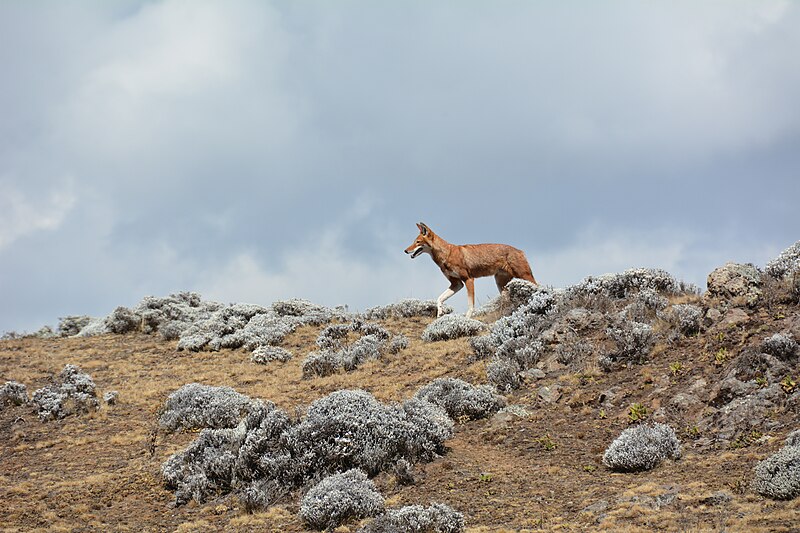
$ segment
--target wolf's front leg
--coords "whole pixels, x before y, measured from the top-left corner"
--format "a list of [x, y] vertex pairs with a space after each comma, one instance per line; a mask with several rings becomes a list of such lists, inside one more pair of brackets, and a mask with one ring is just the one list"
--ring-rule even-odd
[[441, 317], [444, 313], [443, 312], [443, 305], [445, 301], [462, 288], [464, 284], [460, 280], [456, 279], [450, 279], [451, 283], [450, 287], [443, 292], [437, 299], [437, 318]]
[[468, 309], [466, 313], [466, 318], [471, 318], [474, 311], [474, 278], [470, 278], [466, 280], [467, 293], [468, 297]]

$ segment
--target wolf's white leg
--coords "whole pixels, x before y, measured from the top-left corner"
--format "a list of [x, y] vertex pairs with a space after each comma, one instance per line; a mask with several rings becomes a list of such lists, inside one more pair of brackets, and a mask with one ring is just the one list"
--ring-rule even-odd
[[437, 318], [443, 316], [443, 306], [444, 302], [463, 287], [463, 284], [460, 280], [455, 282], [451, 282], [451, 286], [447, 289], [438, 297], [437, 302]]
[[466, 313], [466, 318], [471, 318], [474, 310], [474, 278], [470, 278], [466, 280], [467, 293], [468, 297], [468, 309]]

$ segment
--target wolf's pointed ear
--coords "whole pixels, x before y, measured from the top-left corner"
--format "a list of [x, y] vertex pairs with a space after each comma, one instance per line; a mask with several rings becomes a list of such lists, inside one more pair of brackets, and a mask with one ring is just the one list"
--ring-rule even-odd
[[423, 236], [427, 236], [430, 231], [430, 230], [424, 223], [420, 222], [418, 223], [417, 224], [417, 228], [418, 226], [420, 232]]

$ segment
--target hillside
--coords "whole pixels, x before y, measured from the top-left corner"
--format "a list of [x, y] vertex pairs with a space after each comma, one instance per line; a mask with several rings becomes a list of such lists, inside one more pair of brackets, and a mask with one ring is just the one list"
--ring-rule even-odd
[[[459, 317], [437, 321], [442, 340], [433, 340], [430, 302], [403, 302], [357, 315], [300, 301], [278, 302], [267, 308], [210, 304], [188, 293], [144, 301], [135, 309], [120, 308], [101, 321], [65, 321], [54, 336], [9, 336], [0, 342], [0, 378], [25, 384], [28, 396], [55, 381], [66, 364], [76, 365], [96, 383], [99, 408], [82, 412], [67, 400], [64, 418], [40, 420], [33, 404], [15, 405], [4, 397], [0, 417], [0, 522], [5, 530], [308, 531], [309, 525], [299, 516], [301, 496], [324, 475], [298, 460], [297, 484], [270, 495], [270, 505], [253, 508], [237, 485], [213, 485], [213, 490], [176, 503], [176, 489], [165, 484], [161, 465], [211, 430], [172, 430], [159, 423], [169, 396], [188, 382], [230, 387], [247, 398], [273, 401], [286, 430], [270, 444], [275, 455], [305, 418], [312, 403], [343, 389], [361, 389], [385, 405], [408, 400], [438, 378], [457, 378], [474, 385], [492, 384], [506, 407], [464, 399], [465, 414], [451, 415], [453, 429], [436, 453], [420, 453], [406, 472], [387, 462], [376, 462], [372, 480], [389, 508], [440, 502], [461, 513], [468, 532], [571, 529], [791, 531], [800, 520], [800, 498], [777, 501], [753, 491], [754, 467], [783, 447], [787, 436], [800, 427], [800, 305], [799, 242], [763, 270], [747, 265], [727, 265], [712, 272], [706, 292], [685, 286], [662, 271], [640, 269], [588, 279], [562, 291], [513, 281], [508, 296], [482, 312], [478, 326]], [[681, 458], [668, 458], [649, 470], [622, 473], [603, 464], [604, 451], [626, 428], [655, 422], [668, 424], [681, 442]], [[351, 519], [339, 531], [354, 531], [371, 521]], [[289, 360], [272, 359], [278, 346], [293, 355]], [[113, 405], [101, 400], [105, 392], [119, 391]], [[787, 482], [800, 486], [800, 467]], [[364, 459], [339, 456], [342, 465]], [[462, 337], [459, 328], [482, 327]]]

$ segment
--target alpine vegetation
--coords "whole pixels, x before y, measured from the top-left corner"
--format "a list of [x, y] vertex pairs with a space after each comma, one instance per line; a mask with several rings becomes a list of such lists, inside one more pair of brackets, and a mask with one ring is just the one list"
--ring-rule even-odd
[[755, 468], [755, 475], [752, 485], [754, 491], [769, 498], [779, 500], [789, 500], [800, 496], [800, 432], [794, 431], [787, 439], [786, 445], [776, 453], [758, 463]]
[[[377, 325], [356, 320], [349, 324], [337, 324], [331, 325], [322, 330], [316, 342], [320, 350], [309, 353], [303, 362], [302, 367], [304, 378], [310, 378], [316, 375], [321, 377], [333, 374], [342, 369], [346, 371], [354, 370], [366, 361], [380, 358], [384, 351], [388, 350], [387, 343], [391, 335], [387, 330]], [[359, 336], [353, 342], [347, 343], [348, 337], [352, 334]]]
[[625, 298], [635, 293], [648, 289], [664, 294], [674, 294], [680, 292], [686, 288], [667, 272], [661, 269], [643, 268], [626, 269], [623, 273], [608, 274], [587, 277], [567, 290], [573, 295], [603, 294], [616, 299]]
[[160, 425], [168, 431], [173, 431], [181, 429], [218, 428], [228, 428], [235, 427], [243, 417], [255, 407], [256, 401], [247, 396], [241, 394], [229, 387], [219, 387], [195, 383], [191, 383], [183, 386], [169, 395], [159, 420]]
[[[380, 320], [390, 318], [431, 317], [437, 317], [437, 302], [433, 300], [404, 299], [395, 303], [384, 306], [378, 306], [367, 309], [362, 315], [368, 320]], [[445, 305], [443, 308], [444, 313], [448, 314], [453, 312], [452, 308]]]
[[358, 533], [460, 533], [464, 531], [465, 524], [463, 515], [446, 504], [438, 503], [433, 503], [429, 506], [411, 505], [396, 509], [390, 509], [384, 514], [376, 518], [364, 527], [358, 530]]
[[522, 382], [520, 375], [521, 369], [519, 365], [516, 361], [510, 359], [494, 356], [486, 367], [487, 380], [501, 391], [508, 393], [515, 389], [517, 389], [521, 386]]
[[484, 385], [476, 387], [462, 380], [455, 378], [438, 378], [418, 390], [414, 397], [438, 406], [445, 410], [451, 418], [473, 420], [488, 417], [505, 406], [505, 399], [494, 392], [492, 386]]
[[384, 499], [364, 472], [359, 469], [352, 469], [342, 473], [335, 474], [325, 478], [307, 492], [300, 502], [300, 516], [307, 524], [316, 529], [335, 528], [347, 521], [353, 519], [357, 520], [378, 515], [384, 512]]
[[74, 365], [67, 364], [59, 375], [59, 381], [34, 392], [32, 400], [38, 410], [38, 416], [41, 421], [62, 419], [73, 414], [88, 412], [99, 408], [99, 401], [97, 397], [95, 384], [90, 376], [82, 372], [80, 368]]
[[777, 333], [767, 338], [762, 343], [761, 348], [763, 352], [783, 360], [788, 360], [800, 353], [800, 347], [791, 334], [779, 334]]
[[797, 241], [779, 254], [779, 256], [767, 263], [765, 271], [769, 275], [775, 278], [780, 279], [792, 276], [800, 272], [800, 241]]
[[390, 471], [402, 458], [410, 463], [430, 460], [444, 452], [444, 441], [452, 436], [453, 422], [442, 409], [428, 402], [414, 398], [397, 405], [384, 405], [367, 392], [357, 390], [341, 390], [313, 402], [301, 420], [295, 422], [270, 402], [260, 402], [232, 429], [205, 429], [187, 449], [172, 456], [162, 466], [162, 474], [167, 486], [176, 490], [176, 501], [183, 504], [192, 498], [202, 504], [209, 496], [231, 491], [235, 491], [248, 509], [264, 508], [295, 490], [335, 473], [357, 468], [372, 476], [382, 471]]
[[4, 385], [0, 389], [0, 409], [8, 405], [13, 405], [17, 406], [26, 404], [29, 400], [26, 387], [24, 384], [14, 381], [6, 381]]
[[675, 326], [680, 333], [686, 336], [690, 336], [699, 333], [703, 316], [703, 312], [700, 307], [690, 304], [676, 304], [664, 311], [661, 316], [671, 324]]
[[486, 326], [483, 322], [455, 314], [447, 314], [437, 319], [427, 326], [422, 335], [422, 339], [426, 342], [430, 342], [448, 340], [463, 337], [473, 336], [485, 330]]
[[681, 458], [680, 444], [673, 429], [665, 424], [656, 423], [652, 425], [640, 425], [624, 430], [611, 444], [606, 450], [603, 457], [604, 464], [613, 470], [628, 472], [651, 470], [663, 460], [669, 458], [677, 459]]
[[612, 361], [619, 361], [625, 363], [642, 363], [646, 360], [653, 348], [655, 343], [655, 334], [652, 326], [646, 323], [632, 322], [622, 322], [619, 326], [608, 328], [606, 332], [609, 338], [615, 342], [617, 350], [609, 355]]
[[292, 353], [282, 347], [269, 345], [262, 345], [255, 349], [252, 354], [251, 361], [258, 364], [266, 364], [273, 361], [288, 362], [292, 357]]
[[89, 324], [92, 319], [92, 317], [84, 315], [73, 315], [60, 318], [57, 328], [58, 336], [65, 337], [77, 335], [81, 330]]

